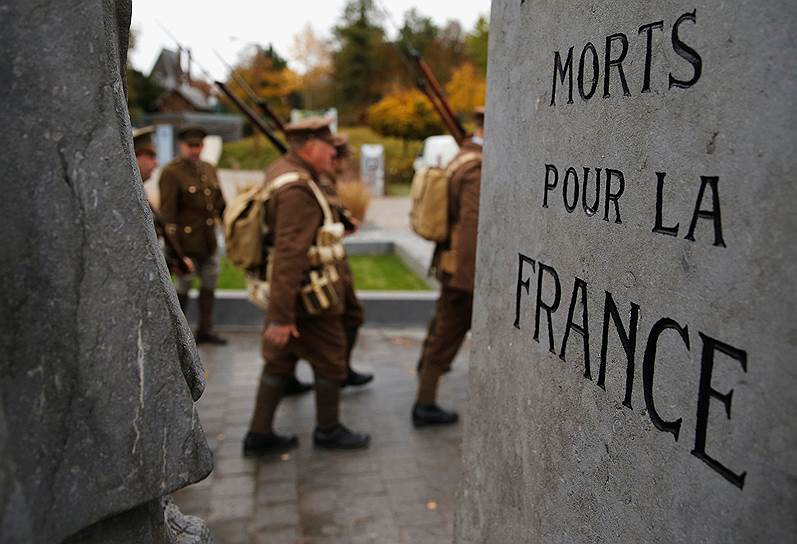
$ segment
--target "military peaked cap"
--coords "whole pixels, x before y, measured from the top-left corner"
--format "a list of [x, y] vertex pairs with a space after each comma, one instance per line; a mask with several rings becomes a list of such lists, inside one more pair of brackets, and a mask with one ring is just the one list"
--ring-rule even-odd
[[309, 117], [285, 126], [285, 133], [289, 140], [302, 141], [312, 138], [319, 139], [331, 145], [335, 145], [336, 140], [332, 133], [330, 128], [331, 122], [330, 118], [318, 117]]
[[133, 136], [134, 150], [137, 155], [140, 152], [147, 152], [155, 154], [156, 150], [151, 138], [152, 135], [155, 131], [155, 127], [151, 126], [133, 129]]
[[181, 128], [178, 132], [178, 140], [188, 143], [201, 143], [208, 133], [202, 126], [196, 125], [188, 125]]

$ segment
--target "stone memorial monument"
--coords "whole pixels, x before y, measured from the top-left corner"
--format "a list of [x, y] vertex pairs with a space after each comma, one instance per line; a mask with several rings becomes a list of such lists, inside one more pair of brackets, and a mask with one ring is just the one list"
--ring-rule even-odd
[[130, 14], [130, 0], [80, 0], [69, 2], [0, 1], [0, 104], [2, 159], [0, 218], [0, 509], [0, 544], [102, 543], [106, 544], [200, 542], [203, 530], [189, 536], [191, 526], [174, 520], [175, 508], [164, 496], [206, 476], [213, 464], [193, 403], [203, 392], [204, 378], [192, 337], [180, 310], [156, 238], [133, 155], [124, 76]]
[[789, 0], [614, 2], [495, 0], [492, 6], [485, 159], [482, 185], [470, 398], [464, 444], [465, 475], [456, 523], [457, 543], [667, 543], [794, 542], [797, 537], [797, 270], [797, 183], [797, 3]]
[[373, 196], [384, 196], [385, 192], [385, 153], [383, 144], [363, 144], [360, 148], [360, 175], [362, 182], [368, 189]]

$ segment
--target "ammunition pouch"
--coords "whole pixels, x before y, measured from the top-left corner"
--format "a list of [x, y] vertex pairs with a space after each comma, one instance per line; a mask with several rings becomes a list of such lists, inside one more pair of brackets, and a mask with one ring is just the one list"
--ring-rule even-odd
[[270, 299], [270, 283], [253, 274], [247, 274], [245, 278], [247, 296], [250, 301], [264, 311], [268, 310]]
[[[323, 224], [317, 231], [315, 244], [308, 249], [307, 257], [311, 269], [304, 281], [299, 293], [302, 305], [309, 315], [318, 315], [339, 304], [340, 300], [336, 287], [341, 279], [335, 264], [345, 259], [345, 251], [342, 244], [345, 228], [343, 224], [335, 221], [327, 199], [312, 180], [307, 181], [323, 212]], [[250, 301], [264, 311], [268, 310], [270, 298], [270, 283], [273, 259], [268, 258], [271, 248], [264, 245], [262, 252], [264, 259], [259, 266], [248, 270], [245, 278], [247, 295]], [[277, 187], [291, 182], [298, 181], [299, 177], [284, 175], [284, 181], [280, 177], [274, 182]]]
[[344, 225], [340, 223], [325, 224], [319, 230], [316, 237], [316, 244], [308, 250], [308, 259], [311, 267], [318, 267], [335, 263], [341, 261], [345, 258], [345, 251], [341, 242], [344, 232]]
[[309, 282], [301, 288], [300, 293], [303, 306], [306, 311], [311, 315], [316, 315], [320, 314], [334, 306], [339, 304], [340, 300], [337, 292], [335, 286], [341, 279], [334, 264], [324, 266], [321, 270], [312, 270], [309, 274]]

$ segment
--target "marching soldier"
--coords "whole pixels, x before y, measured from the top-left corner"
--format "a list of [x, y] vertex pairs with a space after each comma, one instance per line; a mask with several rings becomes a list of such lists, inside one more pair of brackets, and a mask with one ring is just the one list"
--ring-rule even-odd
[[458, 421], [458, 413], [440, 408], [436, 401], [438, 383], [442, 374], [448, 371], [471, 325], [481, 168], [482, 159], [484, 108], [479, 108], [475, 111], [476, 129], [472, 137], [463, 144], [458, 155], [453, 160], [449, 191], [449, 239], [435, 248], [433, 267], [442, 286], [436, 306], [436, 312], [429, 326], [419, 363], [419, 380], [416, 401], [412, 411], [412, 421], [415, 426], [454, 424]]
[[[156, 150], [150, 137], [154, 132], [154, 127], [144, 127], [133, 131], [134, 151], [142, 182], [146, 182], [158, 165]], [[190, 274], [194, 272], [193, 262], [183, 254], [174, 234], [167, 234], [162, 221], [150, 202], [150, 207], [157, 234], [164, 238], [166, 245], [176, 258], [176, 264], [171, 267], [181, 274]]]
[[[356, 295], [354, 287], [353, 275], [347, 258], [340, 263], [341, 277], [344, 288], [344, 307], [342, 317], [347, 346], [346, 351], [347, 375], [340, 387], [365, 385], [373, 380], [373, 374], [358, 372], [351, 367], [351, 356], [358, 336], [359, 330], [364, 321], [364, 311]], [[338, 194], [337, 183], [346, 176], [351, 177], [350, 154], [348, 143], [344, 137], [334, 137], [336, 154], [332, 172], [322, 175], [320, 185], [330, 203], [338, 212], [348, 234], [354, 233], [359, 227], [359, 221], [351, 215], [341, 202]], [[284, 395], [299, 395], [312, 389], [312, 385], [300, 381], [294, 376], [289, 379]]]
[[[218, 278], [220, 262], [217, 248], [216, 225], [224, 210], [225, 204], [220, 188], [215, 167], [200, 159], [204, 137], [208, 135], [204, 128], [197, 126], [186, 126], [178, 132], [178, 139], [180, 156], [165, 167], [160, 178], [161, 206], [161, 217], [166, 226], [166, 233], [175, 235], [181, 249], [192, 261], [200, 279], [199, 304], [199, 325], [195, 339], [197, 343], [226, 344], [226, 340], [213, 332], [212, 319], [215, 287]], [[189, 291], [194, 274], [178, 276], [176, 288], [181, 306], [185, 312], [189, 298]]]
[[[347, 343], [347, 376], [342, 386], [361, 386], [373, 381], [373, 374], [356, 372], [351, 365], [351, 357], [358, 335], [359, 330], [364, 321], [364, 311], [356, 295], [354, 287], [353, 275], [347, 258], [341, 264], [342, 273], [341, 277], [344, 285], [344, 311], [342, 317]], [[350, 172], [350, 152], [347, 141], [339, 136], [335, 141], [336, 155], [334, 161], [333, 175], [325, 176], [322, 180], [322, 186], [330, 202], [337, 208], [348, 233], [354, 233], [359, 227], [359, 221], [350, 214], [342, 204], [338, 195], [337, 182]]]
[[315, 446], [332, 449], [354, 449], [367, 447], [371, 439], [368, 435], [351, 431], [339, 422], [340, 386], [347, 376], [346, 367], [347, 342], [342, 320], [345, 291], [341, 276], [345, 256], [341, 243], [344, 232], [338, 212], [331, 206], [319, 186], [321, 173], [331, 171], [335, 153], [334, 142], [327, 119], [311, 118], [286, 126], [285, 131], [291, 151], [267, 170], [265, 183], [272, 184], [274, 192], [266, 203], [268, 228], [270, 297], [263, 337], [262, 351], [265, 363], [258, 390], [254, 412], [243, 447], [245, 455], [259, 455], [297, 447], [297, 437], [279, 435], [273, 431], [274, 414], [300, 358], [307, 360], [314, 369], [317, 423], [313, 436]]

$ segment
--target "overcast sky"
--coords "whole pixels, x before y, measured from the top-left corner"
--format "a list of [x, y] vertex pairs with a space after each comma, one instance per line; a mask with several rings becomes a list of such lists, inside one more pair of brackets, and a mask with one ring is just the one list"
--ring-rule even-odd
[[[184, 45], [190, 47], [196, 60], [215, 77], [226, 79], [226, 70], [212, 51], [217, 50], [227, 61], [235, 61], [240, 51], [249, 43], [272, 44], [283, 57], [289, 57], [294, 35], [310, 23], [318, 35], [329, 37], [330, 28], [338, 22], [346, 0], [228, 0], [199, 2], [195, 0], [132, 0], [132, 26], [137, 35], [137, 46], [131, 57], [132, 65], [148, 74], [162, 47], [174, 48], [174, 42], [158, 23], [162, 24]], [[451, 19], [459, 20], [465, 30], [471, 29], [481, 13], [489, 16], [490, 0], [435, 0], [423, 2], [414, 0], [376, 0], [389, 11], [397, 25], [401, 25], [404, 13], [414, 7], [440, 25]], [[390, 36], [394, 35], [391, 24], [386, 19], [384, 25]]]

